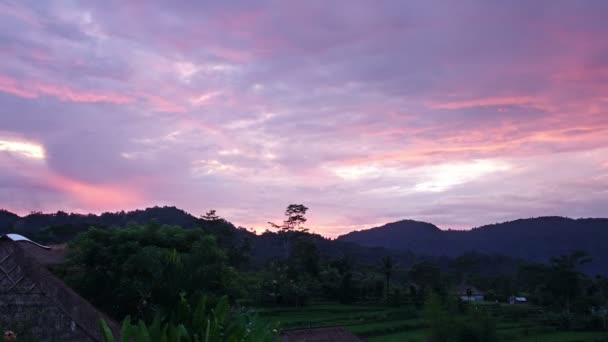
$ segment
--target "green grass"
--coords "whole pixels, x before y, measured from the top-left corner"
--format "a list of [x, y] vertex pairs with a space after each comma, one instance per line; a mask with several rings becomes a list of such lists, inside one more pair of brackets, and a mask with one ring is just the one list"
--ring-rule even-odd
[[517, 339], [516, 342], [592, 342], [595, 340], [602, 338], [608, 338], [608, 334], [604, 333], [592, 332], [555, 332], [551, 333], [540, 334], [535, 336], [531, 336]]
[[370, 342], [393, 342], [397, 341], [402, 342], [419, 342], [424, 341], [425, 337], [425, 331], [421, 329], [415, 330], [402, 332], [393, 334], [389, 334], [380, 336], [371, 337], [367, 340]]
[[345, 326], [358, 325], [376, 322], [382, 323], [391, 321], [411, 319], [413, 314], [412, 309], [393, 309], [381, 306], [361, 306], [339, 305], [313, 305], [303, 308], [281, 308], [263, 309], [258, 311], [261, 317], [274, 321], [279, 321], [282, 326], [293, 328], [300, 327], [341, 325]]
[[[263, 319], [274, 322], [280, 322], [281, 327], [288, 328], [319, 327], [326, 326], [342, 326], [359, 336], [367, 338], [371, 342], [424, 342], [426, 333], [420, 311], [416, 312], [412, 307], [392, 308], [376, 305], [346, 305], [322, 303], [300, 308], [269, 308], [259, 309], [258, 312]], [[556, 332], [555, 328], [541, 325], [534, 307], [501, 306], [496, 308], [495, 313], [500, 316], [496, 318], [497, 331], [501, 341], [510, 342], [592, 342], [608, 337], [607, 333], [581, 332]]]

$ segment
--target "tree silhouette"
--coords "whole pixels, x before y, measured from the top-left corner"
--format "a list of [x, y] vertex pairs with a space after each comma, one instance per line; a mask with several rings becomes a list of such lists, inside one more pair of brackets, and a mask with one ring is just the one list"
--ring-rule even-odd
[[307, 220], [304, 216], [309, 208], [301, 204], [289, 204], [284, 215], [288, 218], [280, 225], [271, 222], [267, 222], [275, 229], [277, 229], [283, 241], [284, 252], [284, 256], [287, 260], [289, 253], [289, 247], [290, 241], [296, 233], [307, 233], [309, 229], [302, 226]]
[[585, 251], [576, 251], [569, 254], [562, 255], [551, 259], [550, 280], [548, 284], [549, 289], [556, 298], [560, 298], [566, 315], [570, 315], [571, 304], [576, 297], [580, 294], [581, 288], [581, 284], [582, 272], [579, 271], [578, 267], [583, 265], [592, 261]]
[[386, 256], [382, 258], [382, 272], [384, 273], [386, 280], [386, 296], [387, 302], [389, 301], [390, 291], [390, 279], [392, 275], [393, 271], [393, 264], [392, 257], [390, 256]]
[[304, 217], [308, 209], [307, 207], [301, 204], [291, 204], [287, 207], [284, 215], [288, 218], [280, 225], [270, 222], [268, 222], [273, 228], [278, 229], [279, 233], [283, 233], [298, 232], [303, 233], [308, 232], [308, 228], [305, 228], [301, 226], [308, 220]]
[[201, 217], [203, 219], [209, 221], [217, 221], [221, 219], [216, 213], [216, 210], [209, 210], [206, 214]]

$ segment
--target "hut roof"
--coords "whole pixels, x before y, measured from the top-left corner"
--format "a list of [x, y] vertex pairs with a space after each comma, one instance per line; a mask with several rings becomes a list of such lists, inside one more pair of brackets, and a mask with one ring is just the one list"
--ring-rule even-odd
[[280, 342], [363, 342], [364, 340], [356, 336], [342, 327], [325, 327], [321, 328], [296, 329], [283, 331]]
[[50, 265], [61, 263], [65, 250], [61, 245], [55, 248], [38, 244], [20, 235], [14, 234], [0, 235], [0, 249], [2, 256], [0, 260], [0, 276], [5, 286], [0, 286], [0, 294], [17, 296], [35, 292], [43, 294], [47, 298], [79, 327], [94, 341], [103, 341], [98, 323], [100, 319], [104, 319], [117, 336], [119, 328], [118, 324], [97, 309], [74, 291], [46, 268]]

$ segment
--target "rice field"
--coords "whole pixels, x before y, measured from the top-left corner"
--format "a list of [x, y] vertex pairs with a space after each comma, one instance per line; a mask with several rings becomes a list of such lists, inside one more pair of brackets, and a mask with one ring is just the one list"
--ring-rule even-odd
[[[376, 305], [345, 305], [324, 303], [301, 308], [272, 308], [260, 309], [259, 313], [262, 318], [279, 323], [282, 328], [294, 328], [336, 326], [342, 326], [359, 336], [364, 338], [371, 342], [424, 342], [426, 335], [425, 325], [420, 312], [412, 307], [392, 308]], [[528, 310], [503, 306], [495, 315], [497, 326], [498, 335], [501, 341], [535, 342], [600, 342], [608, 341], [608, 333], [592, 332], [558, 331], [552, 327], [542, 325], [532, 309]]]

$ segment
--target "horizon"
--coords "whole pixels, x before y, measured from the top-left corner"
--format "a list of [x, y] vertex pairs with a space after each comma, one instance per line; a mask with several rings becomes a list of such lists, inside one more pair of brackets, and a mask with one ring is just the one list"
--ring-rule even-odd
[[[531, 217], [521, 217], [513, 220], [492, 222], [485, 223], [477, 226], [460, 228], [448, 227], [442, 227], [431, 222], [410, 218], [403, 218], [388, 222], [377, 223], [370, 225], [365, 225], [346, 227], [341, 227], [352, 230], [342, 230], [338, 233], [332, 234], [323, 233], [318, 231], [318, 227], [314, 225], [310, 226], [306, 225], [312, 234], [317, 234], [326, 238], [335, 239], [342, 235], [360, 231], [368, 230], [376, 228], [381, 228], [386, 225], [407, 221], [430, 224], [443, 231], [468, 231], [489, 226], [504, 224], [521, 220], [528, 220], [552, 218], [560, 218], [570, 220], [582, 220], [607, 219], [607, 217], [579, 217], [557, 216], [542, 215]], [[143, 211], [156, 208], [169, 208], [183, 211], [187, 214], [195, 218], [200, 219], [202, 215], [197, 215], [175, 206], [156, 206], [126, 210], [82, 213], [80, 212], [69, 212], [62, 210], [54, 212], [37, 212], [31, 211], [27, 213], [20, 213], [14, 212], [5, 208], [0, 208], [0, 212], [3, 211], [18, 215], [21, 219], [36, 213], [40, 213], [44, 215], [52, 215], [62, 211], [69, 215], [75, 214], [84, 216], [91, 215], [101, 216], [103, 214], [117, 214], [121, 212], [128, 213], [139, 211]], [[246, 227], [220, 215], [220, 217], [232, 224], [237, 228], [242, 228], [259, 235], [263, 234], [267, 230], [274, 232], [277, 230], [267, 227]]]
[[311, 208], [307, 216], [323, 236], [340, 236], [349, 227], [374, 227], [410, 216], [445, 229], [470, 229], [495, 222], [506, 222], [525, 217], [554, 216], [580, 218], [604, 216], [608, 201], [608, 25], [608, 2], [547, 1], [494, 3], [478, 0], [450, 4], [422, 0], [414, 1], [306, 3], [265, 1], [199, 2], [93, 3], [23, 1], [0, 3], [0, 52], [4, 60], [0, 68], [0, 207], [16, 213], [67, 211], [93, 214], [170, 204], [197, 216], [212, 208], [235, 225], [265, 230], [268, 221], [281, 221], [285, 205], [300, 202]]

